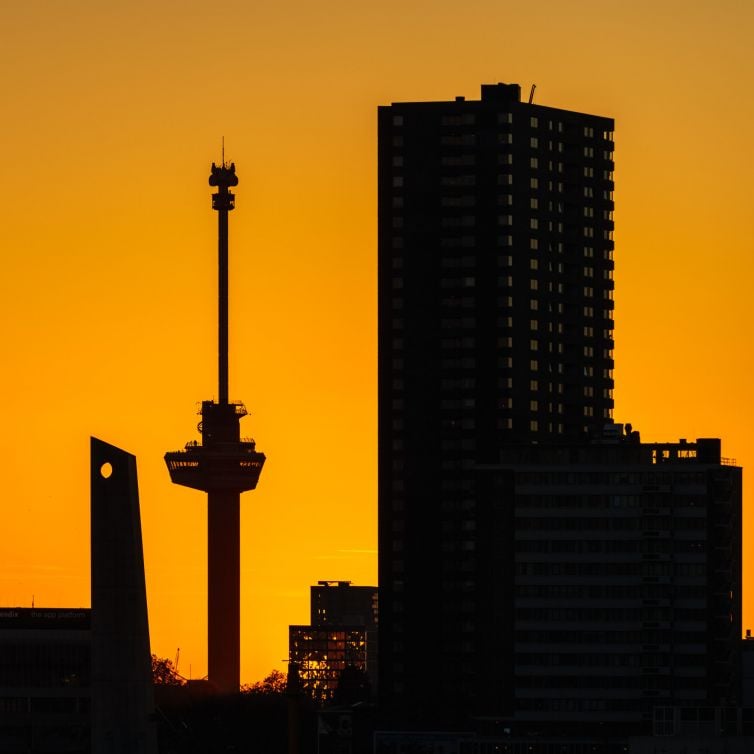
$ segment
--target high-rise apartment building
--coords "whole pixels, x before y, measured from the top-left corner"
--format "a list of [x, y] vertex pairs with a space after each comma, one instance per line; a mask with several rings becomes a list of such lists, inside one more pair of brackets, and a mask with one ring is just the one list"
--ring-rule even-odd
[[522, 102], [518, 85], [483, 85], [480, 101], [397, 103], [379, 110], [379, 524], [382, 654], [380, 685], [385, 698], [418, 698], [418, 687], [432, 678], [427, 700], [450, 689], [462, 697], [487, 699], [499, 686], [501, 661], [496, 627], [507, 608], [511, 585], [501, 578], [496, 513], [498, 494], [478, 472], [479, 465], [496, 463], [505, 443], [582, 439], [612, 419], [613, 120]]
[[[727, 527], [740, 518], [740, 470], [726, 467], [705, 442], [688, 447], [642, 445], [637, 434], [612, 424], [613, 352], [613, 120], [522, 102], [518, 85], [484, 85], [479, 101], [398, 103], [379, 108], [379, 475], [380, 694], [384, 709], [403, 712], [405, 723], [454, 725], [478, 717], [633, 724], [651, 719], [654, 702], [717, 704], [735, 694], [736, 672], [726, 665], [740, 616], [740, 545]], [[612, 696], [604, 691], [605, 678], [622, 675], [622, 688]], [[677, 670], [695, 692], [677, 695], [683, 683], [665, 679]], [[584, 659], [599, 642], [602, 667]], [[526, 474], [534, 474], [540, 487], [532, 494]], [[592, 645], [580, 653], [575, 646], [587, 635]], [[656, 464], [673, 459], [660, 476]], [[695, 479], [693, 491], [680, 478]]]

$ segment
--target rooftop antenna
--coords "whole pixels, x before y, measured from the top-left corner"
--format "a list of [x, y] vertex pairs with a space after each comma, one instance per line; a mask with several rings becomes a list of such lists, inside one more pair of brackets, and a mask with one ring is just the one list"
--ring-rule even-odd
[[536, 84], [532, 84], [529, 97], [528, 104], [532, 104], [535, 90], [536, 88]]
[[225, 164], [224, 151], [224, 136], [221, 137], [221, 141], [222, 147], [221, 145], [222, 159], [222, 166], [225, 167], [226, 163]]

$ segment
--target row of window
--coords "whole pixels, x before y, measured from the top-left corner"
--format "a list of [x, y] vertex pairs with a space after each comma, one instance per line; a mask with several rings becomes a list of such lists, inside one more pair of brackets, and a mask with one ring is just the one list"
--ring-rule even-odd
[[[705, 673], [704, 661], [698, 658], [693, 662], [685, 665], [674, 655], [673, 660], [673, 668], [683, 668], [687, 671], [682, 680], [665, 674], [669, 668], [668, 664], [649, 664], [645, 662], [620, 667], [643, 669], [643, 674], [622, 675], [614, 673], [601, 676], [577, 675], [548, 675], [542, 676], [522, 675], [517, 677], [515, 683], [517, 689], [544, 689], [561, 690], [561, 693], [576, 689], [585, 690], [613, 690], [617, 689], [632, 690], [674, 690], [679, 687], [685, 690], [694, 689], [706, 689], [709, 683]], [[688, 671], [696, 668], [698, 675], [689, 677]], [[586, 667], [579, 664], [574, 667]]]
[[708, 523], [705, 517], [635, 516], [621, 516], [597, 517], [569, 516], [561, 512], [558, 517], [532, 517], [516, 515], [516, 531], [658, 531], [698, 531], [706, 528]]
[[706, 549], [706, 541], [702, 539], [687, 540], [683, 539], [668, 540], [642, 539], [593, 540], [589, 539], [567, 540], [551, 540], [533, 539], [516, 541], [514, 550], [518, 553], [547, 553], [558, 554], [567, 553], [574, 554], [605, 553], [682, 554], [704, 553]]
[[[564, 121], [542, 118], [540, 123], [540, 116], [529, 116], [528, 122], [531, 129], [545, 129], [545, 123], [548, 131], [560, 133], [564, 133], [566, 129], [577, 128], [582, 136], [588, 138], [600, 138], [605, 141], [613, 141], [613, 133], [610, 129], [601, 131], [589, 126], [578, 126], [574, 124], [565, 124]], [[477, 124], [476, 114], [471, 112], [449, 113], [440, 116], [440, 126], [472, 126]], [[511, 125], [514, 121], [513, 112], [497, 112], [496, 122], [500, 125]], [[394, 114], [392, 118], [392, 126], [401, 127], [405, 125], [404, 115]], [[520, 116], [525, 123], [526, 115]]]
[[568, 576], [609, 578], [620, 577], [704, 577], [708, 571], [705, 563], [660, 563], [656, 562], [640, 563], [635, 562], [613, 563], [598, 563], [580, 562], [570, 563], [548, 562], [516, 562], [516, 576], [534, 576], [539, 577]]
[[706, 623], [708, 615], [706, 609], [685, 608], [658, 606], [626, 607], [550, 607], [535, 606], [531, 607], [517, 607], [514, 611], [515, 619], [524, 622], [528, 621], [547, 622], [609, 622], [685, 621]]
[[[675, 667], [705, 666], [707, 657], [703, 654], [677, 653], [639, 652], [635, 650], [627, 653], [612, 652], [606, 653], [583, 652], [517, 653], [515, 657], [517, 666], [525, 667], [530, 666], [553, 667], [635, 668], [667, 666], [672, 662]], [[559, 686], [569, 684], [579, 683], [574, 677], [562, 675], [548, 677], [551, 681]], [[610, 681], [611, 676], [609, 674], [594, 677], [582, 676], [586, 686], [593, 684], [600, 685], [606, 681]], [[523, 675], [519, 677], [520, 681], [533, 676]]]
[[657, 628], [605, 630], [579, 629], [535, 629], [519, 630], [514, 633], [514, 640], [517, 645], [538, 644], [582, 644], [590, 647], [607, 644], [640, 644], [645, 646], [668, 645], [704, 648], [708, 640], [706, 630], [692, 629], [677, 626], [663, 629]]
[[558, 599], [588, 599], [592, 600], [619, 599], [694, 599], [703, 603], [706, 599], [705, 595], [701, 595], [697, 586], [690, 585], [642, 583], [640, 584], [593, 584], [589, 585], [575, 584], [535, 584], [515, 585], [515, 596], [519, 598]]
[[637, 714], [637, 700], [634, 694], [630, 694], [628, 699], [609, 699], [604, 698], [586, 699], [575, 699], [571, 698], [557, 699], [548, 699], [537, 697], [529, 699], [517, 699], [516, 704], [517, 709], [521, 711], [550, 713], [555, 712], [578, 713], [606, 712], [615, 713], [628, 713]]
[[[564, 194], [564, 181], [542, 178], [540, 187], [540, 176], [529, 176], [528, 187], [533, 190], [546, 189], [551, 193]], [[465, 155], [443, 156], [441, 160], [442, 167], [451, 168], [468, 168], [476, 166], [476, 159], [474, 155]], [[584, 166], [581, 171], [581, 176], [586, 179], [595, 180], [610, 184], [614, 181], [613, 169], [598, 169], [596, 172], [593, 166]], [[496, 183], [500, 186], [510, 186], [514, 184], [513, 173], [505, 171], [498, 174]], [[548, 172], [559, 174], [564, 172], [564, 163], [549, 161], [547, 167]], [[391, 184], [394, 189], [400, 189], [405, 187], [404, 176], [396, 174], [392, 176]], [[464, 181], [462, 176], [453, 177], [448, 176], [448, 182], [441, 185], [475, 185]], [[613, 186], [606, 187], [602, 186], [600, 190], [603, 196], [612, 195]], [[529, 168], [540, 170], [538, 158], [531, 158]], [[501, 167], [511, 166], [510, 162], [506, 159]]]
[[[619, 471], [588, 471], [542, 470], [540, 471], [520, 471], [516, 477], [520, 484], [553, 485], [573, 484], [620, 485], [660, 484], [665, 485], [678, 484], [705, 483], [708, 475], [703, 471], [660, 472], [652, 470], [643, 472], [618, 470]], [[642, 498], [635, 496], [611, 496], [610, 501], [616, 507], [624, 507], [628, 505], [639, 505]], [[686, 504], [689, 499], [682, 496], [673, 496], [674, 504]], [[660, 500], [667, 501], [668, 497], [662, 496]]]

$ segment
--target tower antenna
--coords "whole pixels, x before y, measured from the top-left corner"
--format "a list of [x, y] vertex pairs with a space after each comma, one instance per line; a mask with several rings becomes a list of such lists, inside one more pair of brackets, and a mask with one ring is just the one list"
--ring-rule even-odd
[[536, 89], [536, 84], [532, 84], [529, 97], [528, 104], [532, 104], [534, 96], [534, 93]]
[[221, 142], [222, 166], [224, 167], [226, 166], [224, 154], [224, 136], [221, 137]]

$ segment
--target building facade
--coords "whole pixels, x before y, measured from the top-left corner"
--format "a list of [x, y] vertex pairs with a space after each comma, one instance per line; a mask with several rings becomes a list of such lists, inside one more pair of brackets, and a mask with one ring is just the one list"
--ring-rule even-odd
[[9, 607], [0, 609], [0, 752], [62, 752], [84, 754], [90, 753], [91, 655], [91, 611], [87, 608], [31, 608]]
[[377, 677], [378, 619], [378, 590], [372, 586], [352, 586], [350, 581], [319, 581], [317, 585], [311, 587], [311, 625], [289, 625], [289, 661], [297, 666], [302, 688], [312, 699], [321, 704], [333, 702], [344, 672], [363, 674], [361, 680], [352, 678], [351, 682], [367, 682], [374, 691]]
[[578, 728], [595, 719], [617, 732], [651, 731], [657, 708], [710, 708], [741, 704], [741, 469], [720, 455], [720, 440], [704, 439], [669, 444], [639, 443], [637, 438], [625, 437], [607, 442], [564, 446], [530, 445], [508, 449], [491, 475], [499, 476], [505, 502], [512, 505], [513, 597], [510, 615], [513, 695], [509, 701], [516, 720]]
[[612, 418], [613, 120], [521, 102], [518, 85], [483, 85], [480, 101], [399, 103], [379, 109], [379, 574], [383, 615], [380, 684], [386, 699], [423, 698], [416, 692], [431, 678], [426, 704], [432, 707], [451, 690], [465, 698], [489, 698], [509, 671], [498, 650], [499, 625], [511, 596], [511, 583], [499, 577], [503, 554], [496, 545], [508, 530], [498, 531], [495, 509], [498, 493], [476, 467], [497, 462], [501, 448], [510, 443], [585, 438]]

